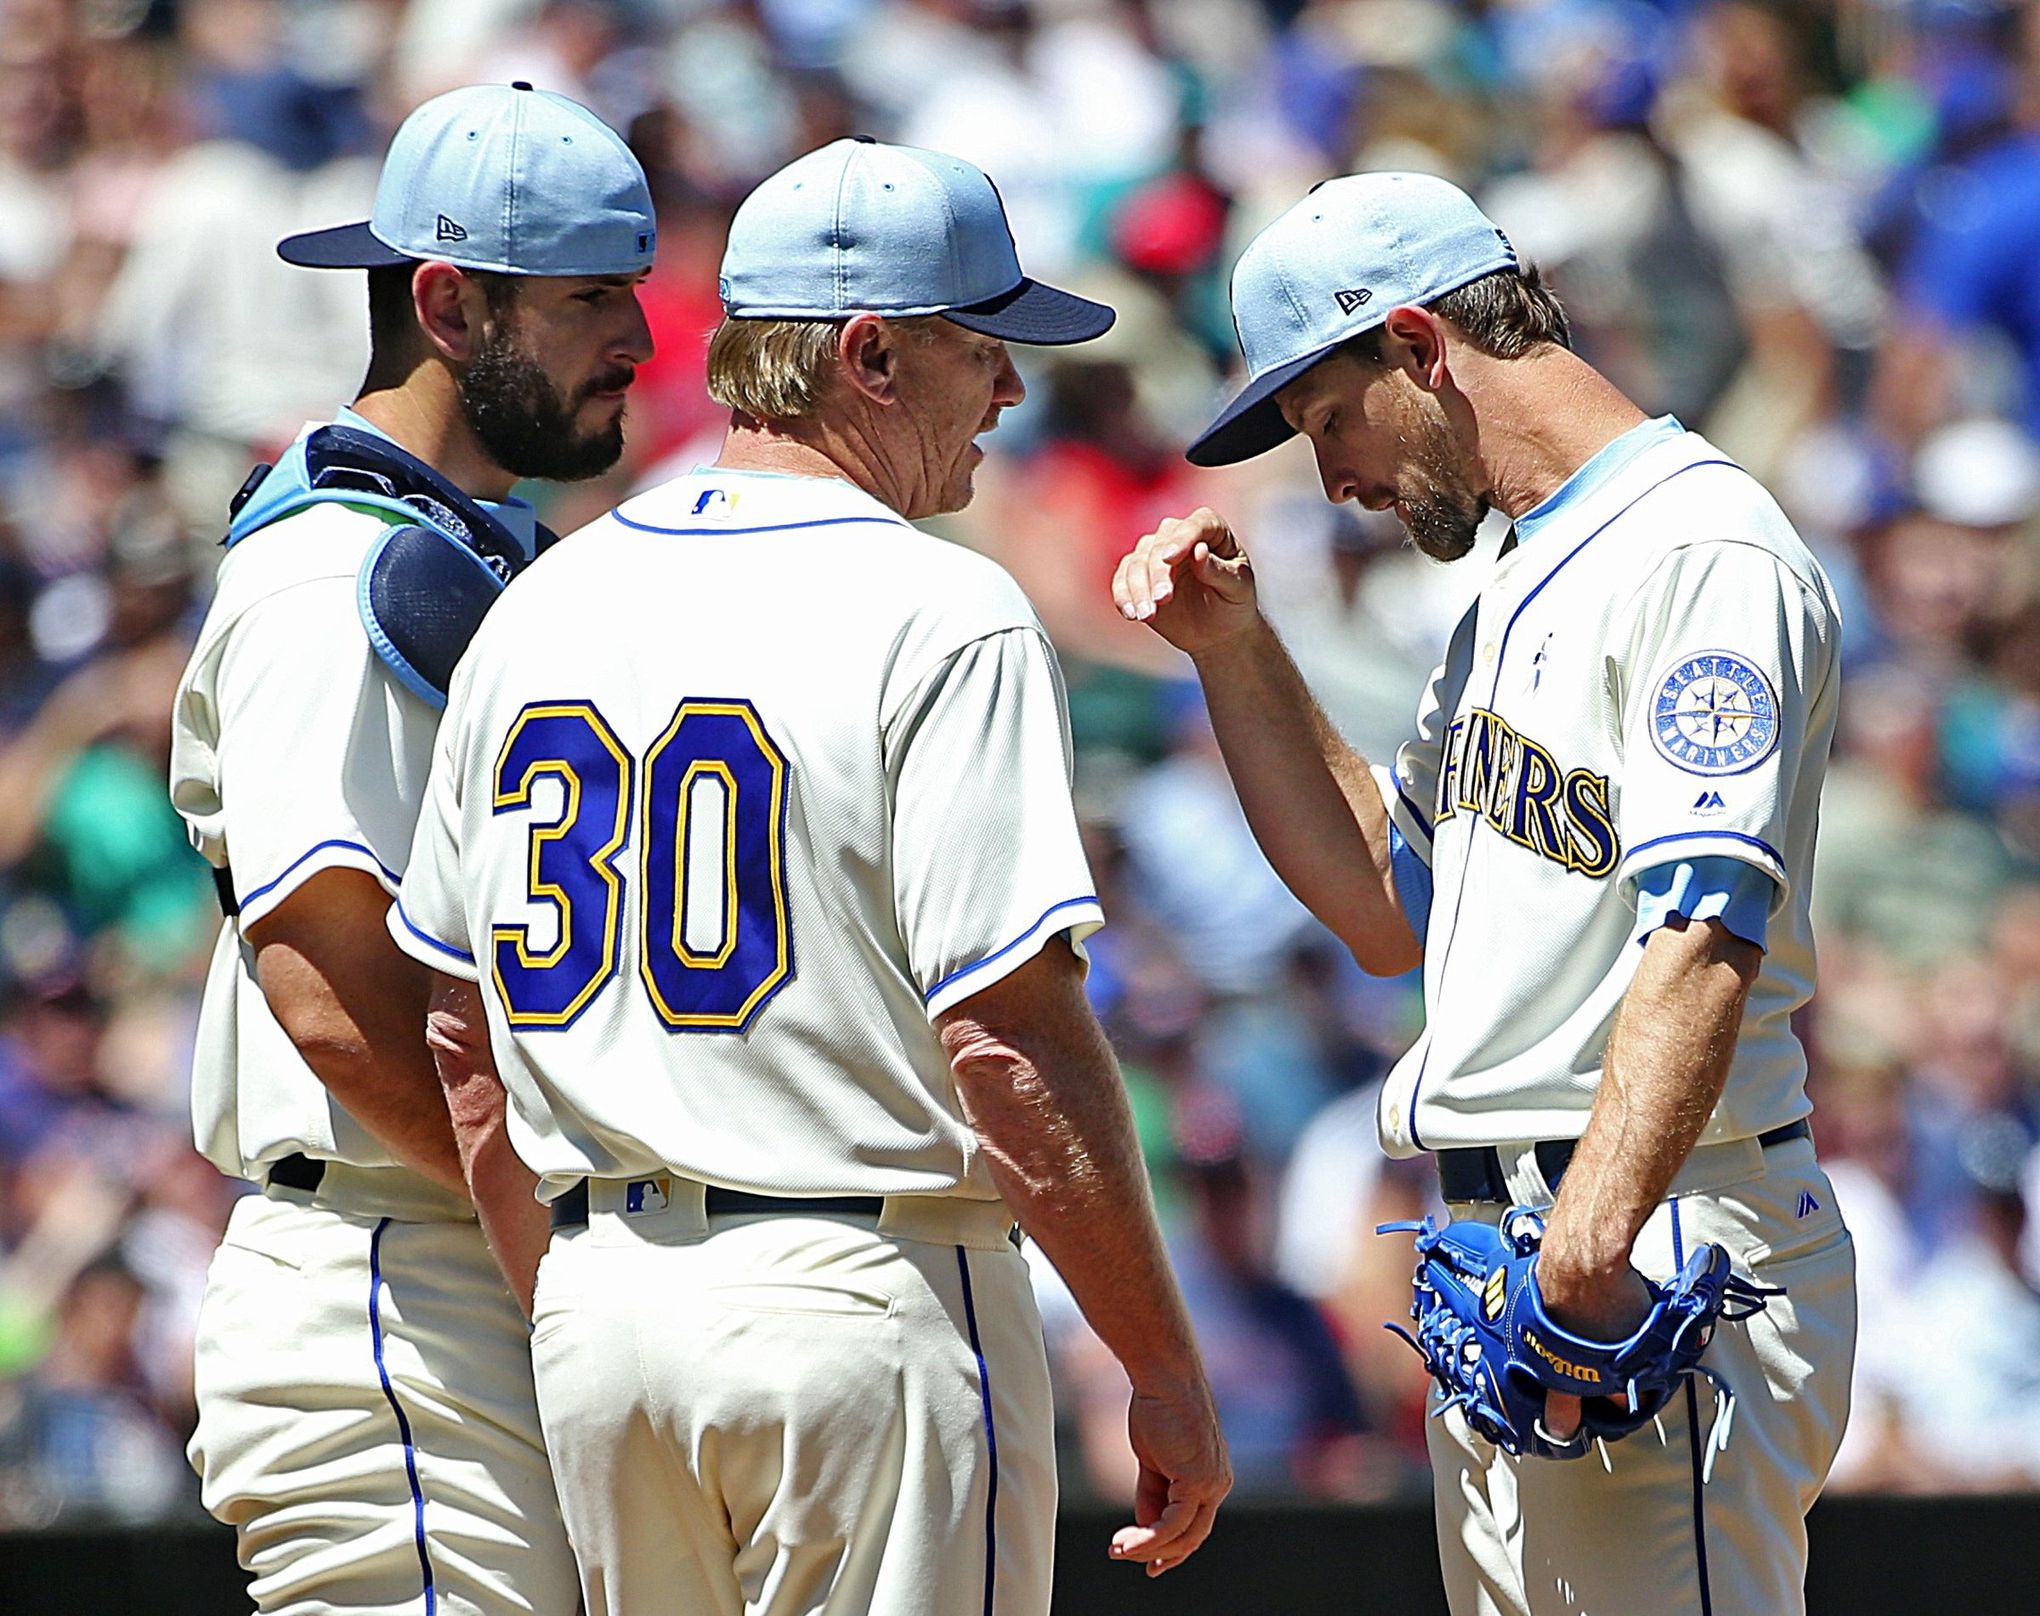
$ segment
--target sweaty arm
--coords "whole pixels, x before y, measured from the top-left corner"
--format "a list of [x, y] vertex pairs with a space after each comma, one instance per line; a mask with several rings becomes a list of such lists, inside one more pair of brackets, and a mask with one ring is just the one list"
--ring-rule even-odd
[[426, 1036], [444, 1093], [461, 1169], [490, 1247], [512, 1293], [529, 1318], [537, 1268], [549, 1240], [549, 1215], [537, 1199], [538, 1179], [513, 1151], [505, 1126], [507, 1096], [493, 1060], [481, 993], [476, 984], [433, 971]]
[[1113, 593], [1123, 615], [1142, 621], [1192, 657], [1202, 684], [1212, 725], [1250, 827], [1273, 868], [1299, 900], [1352, 951], [1361, 968], [1378, 975], [1398, 975], [1421, 962], [1422, 949], [1396, 885], [1389, 813], [1369, 763], [1337, 734], [1256, 603], [1251, 563], [1223, 519], [1204, 508], [1187, 518], [1166, 521], [1120, 562]]
[[424, 1039], [429, 973], [397, 950], [382, 923], [390, 898], [378, 879], [355, 868], [331, 867], [316, 873], [244, 930], [254, 951], [256, 978], [276, 1019], [306, 1063], [338, 1103], [407, 1164], [455, 1194], [467, 1195], [448, 1114]]
[[963, 1107], [982, 1142], [995, 1184], [1022, 1226], [1055, 1264], [1096, 1333], [1124, 1366], [1135, 1390], [1129, 1425], [1140, 1467], [1135, 1526], [1116, 1534], [1115, 1552], [1164, 1571], [1188, 1556], [1208, 1536], [1216, 1509], [1232, 1483], [1230, 1467], [1192, 1327], [1164, 1248], [1122, 1083], [1111, 1050], [1083, 995], [1081, 967], [1067, 943], [1057, 937], [1022, 967], [935, 1017]]

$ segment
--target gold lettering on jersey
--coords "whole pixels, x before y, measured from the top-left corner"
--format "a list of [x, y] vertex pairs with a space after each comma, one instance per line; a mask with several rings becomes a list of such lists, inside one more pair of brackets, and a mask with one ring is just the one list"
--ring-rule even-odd
[[1602, 1384], [1603, 1376], [1599, 1370], [1560, 1357], [1545, 1346], [1534, 1333], [1526, 1329], [1523, 1333], [1523, 1341], [1530, 1349], [1550, 1364], [1557, 1373], [1575, 1380], [1594, 1385]]
[[1613, 821], [1609, 777], [1584, 769], [1567, 770], [1547, 747], [1520, 733], [1498, 715], [1477, 707], [1453, 721], [1446, 731], [1434, 810], [1438, 824], [1461, 812], [1477, 813], [1506, 839], [1570, 870], [1598, 879], [1612, 873], [1620, 859], [1620, 845]]

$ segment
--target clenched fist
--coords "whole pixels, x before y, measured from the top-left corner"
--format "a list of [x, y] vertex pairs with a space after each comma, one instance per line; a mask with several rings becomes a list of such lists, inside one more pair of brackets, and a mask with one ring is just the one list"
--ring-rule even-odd
[[1205, 506], [1186, 517], [1166, 519], [1119, 562], [1113, 581], [1113, 596], [1120, 613], [1129, 620], [1145, 622], [1170, 643], [1194, 657], [1254, 627], [1259, 620], [1252, 563], [1223, 518]]

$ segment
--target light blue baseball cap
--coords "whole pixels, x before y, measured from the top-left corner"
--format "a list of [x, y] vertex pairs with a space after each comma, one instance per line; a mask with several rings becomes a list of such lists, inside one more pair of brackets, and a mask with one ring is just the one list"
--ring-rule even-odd
[[1033, 280], [1023, 274], [1001, 200], [990, 179], [975, 166], [947, 154], [878, 142], [863, 136], [842, 139], [800, 157], [760, 183], [739, 207], [730, 229], [718, 288], [726, 312], [733, 319], [835, 320], [866, 312], [897, 316], [938, 314], [968, 329], [1008, 340], [1049, 346], [1081, 342], [1103, 334], [1116, 317], [1110, 308]]
[[1260, 454], [1294, 435], [1275, 403], [1275, 394], [1346, 341], [1378, 325], [1398, 306], [1425, 304], [1491, 272], [1521, 267], [1509, 240], [1463, 191], [1443, 179], [1416, 173], [1369, 173], [1326, 180], [1257, 235], [1235, 265], [1230, 289], [1234, 322], [1248, 369], [1249, 382], [1186, 452], [1192, 464], [1227, 465]]
[[586, 108], [565, 97], [521, 83], [458, 88], [420, 105], [400, 125], [386, 155], [369, 221], [290, 236], [276, 250], [285, 261], [313, 268], [379, 268], [425, 259], [518, 276], [632, 275], [651, 264], [657, 243], [653, 204], [642, 168], [621, 137]]

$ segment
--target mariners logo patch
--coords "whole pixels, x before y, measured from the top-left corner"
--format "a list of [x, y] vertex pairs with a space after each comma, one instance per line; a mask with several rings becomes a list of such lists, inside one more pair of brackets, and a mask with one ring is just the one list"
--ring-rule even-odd
[[1681, 659], [1665, 676], [1654, 698], [1651, 713], [1652, 738], [1658, 750], [1677, 766], [1702, 775], [1734, 774], [1753, 767], [1774, 749], [1779, 735], [1777, 701], [1765, 674], [1741, 658], [1723, 651], [1707, 651]]

